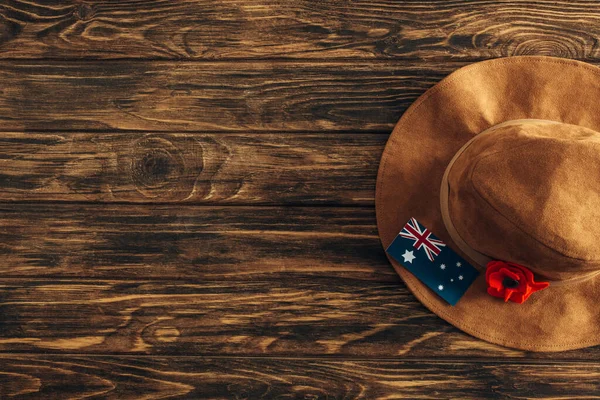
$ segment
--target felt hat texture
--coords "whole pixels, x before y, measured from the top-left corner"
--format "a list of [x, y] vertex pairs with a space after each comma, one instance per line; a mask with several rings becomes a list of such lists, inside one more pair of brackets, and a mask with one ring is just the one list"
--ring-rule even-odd
[[[407, 221], [413, 217], [482, 272], [455, 306], [451, 306], [391, 257], [390, 262], [412, 292], [431, 311], [468, 334], [499, 345], [531, 351], [562, 351], [600, 344], [600, 147], [600, 68], [579, 61], [549, 57], [521, 56], [496, 59], [471, 64], [454, 72], [423, 94], [402, 116], [392, 132], [382, 156], [377, 180], [376, 207], [378, 230], [384, 249], [390, 244]], [[500, 260], [522, 265], [533, 272], [537, 280], [549, 281], [551, 286], [532, 294], [522, 305], [488, 295], [485, 271], [487, 260]]]

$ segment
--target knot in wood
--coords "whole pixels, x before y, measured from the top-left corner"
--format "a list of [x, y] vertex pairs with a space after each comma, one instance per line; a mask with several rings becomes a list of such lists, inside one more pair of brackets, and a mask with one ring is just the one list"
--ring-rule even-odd
[[0, 15], [0, 44], [8, 42], [12, 40], [21, 33], [22, 29], [21, 25], [5, 18], [4, 16]]
[[131, 178], [138, 192], [147, 198], [184, 199], [193, 192], [197, 176], [202, 170], [202, 151], [194, 146], [195, 141], [190, 141], [184, 136], [180, 137], [176, 135], [148, 135], [133, 142], [130, 157], [130, 168]]
[[166, 151], [160, 149], [156, 150], [154, 149], [145, 154], [142, 154], [140, 158], [136, 160], [137, 165], [135, 166], [134, 170], [138, 175], [139, 180], [144, 182], [149, 185], [155, 184], [166, 180], [173, 169], [172, 156]]
[[73, 13], [74, 16], [78, 19], [83, 21], [87, 21], [91, 20], [94, 16], [95, 14], [95, 10], [93, 6], [86, 3], [80, 3], [76, 8]]

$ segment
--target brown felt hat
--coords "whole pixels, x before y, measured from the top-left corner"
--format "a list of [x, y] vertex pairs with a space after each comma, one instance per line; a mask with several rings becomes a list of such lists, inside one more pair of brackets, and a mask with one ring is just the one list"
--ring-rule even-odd
[[[482, 272], [455, 306], [449, 305], [395, 260], [390, 258], [391, 263], [413, 293], [429, 309], [458, 328], [474, 336], [496, 344], [532, 351], [561, 351], [600, 344], [600, 174], [600, 68], [578, 61], [545, 57], [526, 56], [505, 58], [475, 63], [455, 71], [421, 96], [404, 114], [393, 131], [383, 154], [378, 174], [376, 200], [377, 221], [381, 242], [386, 248], [412, 216]], [[520, 264], [533, 272], [537, 280], [550, 282], [550, 286], [533, 294], [524, 303], [506, 302], [489, 294], [484, 270], [491, 259]]]

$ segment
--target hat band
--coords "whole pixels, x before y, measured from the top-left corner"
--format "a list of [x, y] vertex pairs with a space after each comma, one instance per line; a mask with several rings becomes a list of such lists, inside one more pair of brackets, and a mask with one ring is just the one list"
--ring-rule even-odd
[[[533, 119], [517, 119], [504, 122], [493, 126], [477, 134], [461, 147], [452, 158], [445, 171], [442, 180], [440, 194], [440, 200], [442, 219], [451, 238], [461, 251], [482, 268], [485, 269], [487, 264], [494, 259], [474, 249], [464, 241], [455, 227], [452, 221], [449, 210], [449, 187], [448, 178], [450, 170], [455, 162], [472, 143], [484, 135], [488, 135], [497, 128], [508, 125], [517, 124], [542, 122], [559, 124], [559, 122], [549, 120]], [[548, 281], [554, 286], [560, 285], [568, 283], [573, 283], [587, 280], [599, 274], [600, 270], [583, 275], [579, 275], [573, 278], [561, 280], [552, 280]]]

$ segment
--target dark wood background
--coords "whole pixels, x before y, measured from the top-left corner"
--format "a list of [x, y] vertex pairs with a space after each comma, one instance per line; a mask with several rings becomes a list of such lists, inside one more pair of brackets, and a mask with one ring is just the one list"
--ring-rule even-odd
[[515, 55], [550, 55], [597, 62], [600, 56], [600, 2], [592, 1], [215, 0], [1, 0], [0, 9], [0, 398], [5, 399], [205, 399], [525, 399], [600, 399], [600, 347], [552, 354], [522, 352], [492, 345], [463, 334], [429, 312], [412, 297], [388, 264], [378, 239], [374, 214], [374, 189], [379, 158], [392, 127], [411, 102], [445, 75], [473, 61]]

